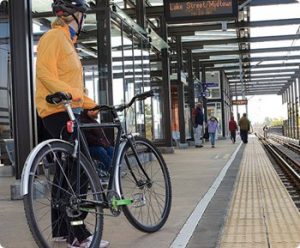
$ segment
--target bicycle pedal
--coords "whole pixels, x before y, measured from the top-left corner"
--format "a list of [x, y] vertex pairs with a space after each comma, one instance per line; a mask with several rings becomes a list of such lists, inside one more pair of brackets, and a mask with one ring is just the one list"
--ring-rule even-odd
[[118, 199], [113, 199], [112, 201], [112, 205], [113, 207], [122, 206], [131, 205], [133, 202], [133, 200], [129, 199], [122, 199], [116, 200]]
[[133, 195], [133, 207], [137, 208], [142, 207], [146, 205], [146, 201], [145, 197], [143, 193], [137, 193]]

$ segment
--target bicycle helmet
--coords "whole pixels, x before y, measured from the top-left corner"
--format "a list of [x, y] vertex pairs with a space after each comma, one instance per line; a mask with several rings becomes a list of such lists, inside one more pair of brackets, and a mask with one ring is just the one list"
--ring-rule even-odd
[[56, 16], [63, 16], [72, 15], [76, 12], [78, 11], [84, 13], [89, 9], [89, 7], [85, 0], [53, 0], [52, 6], [53, 12], [54, 12]]

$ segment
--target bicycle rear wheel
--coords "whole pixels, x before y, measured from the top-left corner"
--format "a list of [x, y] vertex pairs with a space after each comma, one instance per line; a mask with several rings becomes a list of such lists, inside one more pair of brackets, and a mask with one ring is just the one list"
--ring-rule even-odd
[[125, 206], [123, 208], [124, 213], [129, 222], [136, 228], [141, 231], [150, 233], [159, 230], [166, 222], [170, 212], [172, 195], [170, 177], [166, 164], [160, 152], [155, 148], [151, 142], [144, 138], [137, 136], [133, 142], [134, 148], [130, 147], [129, 141], [122, 152], [122, 158], [119, 170], [120, 191], [124, 199], [133, 199], [133, 204]]
[[[93, 234], [93, 239], [89, 247], [98, 247], [101, 239], [103, 227], [103, 210], [101, 206], [92, 202], [101, 200], [99, 180], [94, 170], [85, 157], [81, 155], [80, 170], [80, 183], [78, 183], [78, 171], [77, 160], [72, 157], [74, 148], [71, 144], [61, 141], [50, 141], [36, 153], [31, 166], [30, 175], [28, 183], [28, 193], [24, 197], [24, 207], [29, 227], [38, 246], [47, 248], [52, 247], [67, 247], [67, 242], [70, 243], [76, 238], [80, 241]], [[59, 240], [64, 242], [57, 242]]]

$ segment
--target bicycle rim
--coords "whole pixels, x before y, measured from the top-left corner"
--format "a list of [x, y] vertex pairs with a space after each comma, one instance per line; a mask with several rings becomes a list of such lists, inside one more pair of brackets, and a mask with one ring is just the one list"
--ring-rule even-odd
[[39, 247], [67, 247], [67, 242], [70, 243], [76, 238], [83, 239], [82, 233], [86, 237], [93, 233], [92, 247], [97, 247], [102, 237], [103, 221], [102, 208], [90, 203], [88, 200], [99, 201], [100, 199], [98, 178], [93, 172], [94, 171], [83, 156], [80, 168], [80, 186], [77, 182], [77, 167], [76, 162], [72, 156], [73, 149], [72, 145], [61, 142], [54, 142], [42, 148], [37, 154], [31, 166], [31, 171], [28, 194], [24, 196], [24, 206], [28, 224], [35, 240]]
[[[133, 204], [123, 207], [124, 214], [133, 226], [143, 232], [154, 232], [160, 229], [165, 223], [168, 217], [171, 207], [171, 200], [172, 196], [170, 179], [167, 167], [161, 155], [155, 147], [147, 140], [138, 136], [134, 142], [135, 150], [137, 151], [141, 166], [139, 166], [131, 148], [127, 146], [124, 151], [122, 157], [122, 161], [120, 167], [120, 189], [123, 199], [133, 199]], [[145, 176], [145, 172], [148, 177]]]

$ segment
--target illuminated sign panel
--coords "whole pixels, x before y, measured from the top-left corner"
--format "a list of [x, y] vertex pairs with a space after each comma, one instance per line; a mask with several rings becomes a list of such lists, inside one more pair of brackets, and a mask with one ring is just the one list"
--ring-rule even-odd
[[188, 21], [195, 20], [203, 21], [224, 20], [232, 19], [237, 17], [238, 10], [237, 0], [191, 0], [193, 1], [185, 0], [187, 1], [181, 0], [164, 0], [165, 15], [168, 22]]
[[244, 100], [232, 100], [232, 105], [247, 105], [248, 101], [247, 103], [247, 99], [242, 99]]

